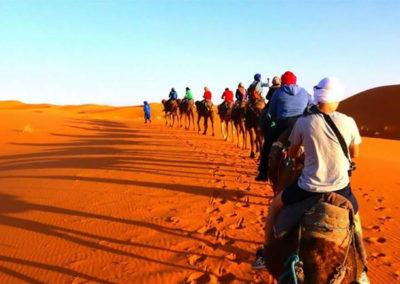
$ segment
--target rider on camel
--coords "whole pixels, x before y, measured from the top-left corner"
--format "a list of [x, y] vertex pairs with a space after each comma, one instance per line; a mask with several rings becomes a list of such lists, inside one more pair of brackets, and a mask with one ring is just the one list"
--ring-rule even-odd
[[281, 78], [278, 77], [278, 76], [274, 76], [272, 82], [272, 86], [270, 86], [268, 92], [266, 96], [267, 101], [268, 101], [266, 106], [267, 110], [272, 99], [272, 97], [276, 90], [280, 88], [281, 86]]
[[261, 152], [260, 162], [258, 170], [259, 172], [256, 181], [267, 181], [268, 179], [267, 173], [268, 169], [269, 152], [273, 144], [285, 130], [292, 128], [297, 119], [303, 112], [310, 100], [311, 96], [305, 89], [296, 84], [297, 80], [296, 76], [292, 72], [288, 71], [281, 76], [282, 86], [275, 91], [268, 109], [268, 115], [275, 123], [275, 125], [270, 127]]
[[[328, 77], [321, 80], [314, 88], [314, 95], [318, 106], [307, 108], [302, 117], [298, 118], [289, 137], [291, 144], [289, 151], [290, 158], [294, 159], [298, 158], [300, 147], [304, 146], [305, 159], [304, 166], [299, 180], [287, 187], [273, 199], [270, 205], [265, 232], [265, 240], [264, 249], [268, 247], [273, 237], [273, 227], [280, 212], [284, 207], [324, 193], [334, 192], [345, 197], [352, 203], [355, 214], [355, 231], [361, 234], [361, 226], [359, 217], [357, 200], [353, 194], [350, 185], [349, 171], [351, 159], [358, 157], [361, 138], [356, 124], [353, 118], [336, 111], [340, 102], [343, 98], [343, 87], [337, 79]], [[338, 137], [328, 123], [324, 115], [328, 115], [340, 132], [347, 147], [350, 157], [346, 157], [339, 141]], [[263, 257], [263, 249], [257, 251], [257, 260], [251, 265], [255, 269], [264, 269], [266, 261]]]
[[227, 88], [225, 88], [225, 90], [221, 97], [221, 99], [224, 99], [224, 102], [218, 106], [218, 112], [220, 112], [222, 107], [223, 107], [228, 110], [232, 107], [234, 100], [233, 98], [234, 96], [233, 92]]
[[242, 82], [240, 83], [239, 84], [235, 94], [236, 102], [235, 101], [235, 106], [239, 106], [241, 103], [241, 102], [246, 100], [246, 92], [247, 92], [245, 88], [243, 83]]
[[[169, 98], [166, 103], [165, 105], [168, 106], [175, 100], [177, 100], [178, 96], [178, 95], [174, 88], [171, 88], [171, 90], [169, 94]], [[165, 112], [165, 107], [164, 110]]]
[[254, 75], [254, 80], [247, 90], [247, 97], [250, 103], [251, 102], [252, 103], [261, 98], [262, 90], [263, 92], [263, 87], [269, 87], [269, 78], [267, 79], [267, 83], [262, 83], [261, 80], [261, 74], [258, 73]]
[[212, 110], [212, 103], [211, 98], [212, 100], [212, 94], [209, 89], [208, 87], [204, 87], [204, 92], [205, 90], [203, 97], [204, 98], [203, 103], [204, 103], [206, 107], [209, 111]]
[[280, 77], [276, 76], [274, 76], [272, 82], [272, 86], [270, 86], [267, 95], [266, 94], [267, 103], [262, 111], [260, 115], [260, 127], [264, 135], [264, 142], [267, 138], [267, 136], [269, 128], [272, 122], [270, 117], [268, 114], [268, 109], [273, 95], [275, 91], [281, 87], [281, 81]]
[[189, 87], [186, 87], [186, 91], [185, 94], [184, 99], [191, 100], [193, 100], [193, 97], [191, 91]]

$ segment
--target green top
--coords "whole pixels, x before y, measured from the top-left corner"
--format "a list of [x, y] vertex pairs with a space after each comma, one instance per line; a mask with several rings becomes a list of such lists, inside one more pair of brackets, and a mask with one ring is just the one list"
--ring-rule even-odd
[[186, 96], [189, 100], [193, 99], [193, 97], [189, 89], [187, 92], [186, 90]]

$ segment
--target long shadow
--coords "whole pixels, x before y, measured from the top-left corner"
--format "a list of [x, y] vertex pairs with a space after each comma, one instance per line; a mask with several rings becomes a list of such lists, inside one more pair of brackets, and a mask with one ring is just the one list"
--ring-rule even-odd
[[[179, 184], [174, 184], [154, 182], [119, 179], [95, 177], [81, 176], [55, 175], [16, 175], [14, 176], [0, 176], [0, 178], [19, 178], [46, 179], [57, 179], [103, 183], [130, 185], [140, 187], [158, 188], [158, 189], [174, 191], [209, 197], [220, 197], [226, 200], [241, 203], [248, 203], [240, 198], [247, 196], [266, 199], [265, 196], [239, 190], [231, 189], [233, 190], [212, 187], [198, 186]], [[250, 204], [256, 205], [259, 203], [247, 202]]]
[[[142, 227], [159, 232], [186, 238], [190, 238], [198, 240], [198, 241], [207, 242], [206, 240], [193, 236], [198, 232], [186, 230], [179, 228], [174, 228], [163, 226], [157, 224], [144, 222], [145, 221], [125, 219], [106, 215], [98, 214], [58, 207], [25, 202], [11, 195], [5, 194], [0, 194], [0, 197], [2, 201], [2, 206], [0, 209], [0, 214], [30, 211], [37, 211], [68, 215], [113, 222]], [[248, 243], [259, 244], [256, 242], [227, 237], [227, 239], [233, 241], [238, 241]], [[213, 245], [209, 241], [206, 245]], [[109, 241], [116, 242], [115, 240], [111, 240]]]
[[[164, 265], [186, 270], [207, 272], [199, 268], [167, 262], [136, 254], [119, 249], [113, 248], [99, 242], [104, 241], [121, 245], [136, 246], [152, 249], [162, 250], [182, 254], [192, 253], [174, 250], [126, 241], [79, 231], [76, 230], [26, 219], [5, 215], [4, 214], [12, 212], [21, 212], [34, 210], [39, 211], [93, 218], [139, 226], [180, 237], [189, 238], [202, 242], [209, 246], [213, 246], [213, 244], [205, 239], [190, 235], [184, 230], [166, 227], [141, 221], [127, 220], [120, 218], [55, 207], [25, 202], [11, 195], [1, 194], [0, 196], [4, 205], [0, 209], [0, 224], [6, 226], [30, 231], [59, 238], [80, 245], [118, 255], [135, 258], [140, 260]], [[0, 260], [33, 266], [65, 274], [79, 276], [88, 280], [97, 281], [103, 283], [112, 283], [88, 275], [57, 266], [33, 262], [0, 255]], [[6, 273], [18, 278], [31, 281], [34, 283], [41, 283], [41, 282], [29, 277], [15, 272], [3, 267], [0, 267]], [[229, 252], [234, 252], [249, 256], [249, 252], [227, 244], [223, 249]], [[218, 258], [214, 256], [198, 253], [194, 253], [203, 256]]]
[[[115, 283], [105, 280], [86, 274], [66, 268], [58, 266], [37, 262], [30, 261], [22, 259], [0, 255], [0, 261], [5, 262], [13, 263], [27, 266], [34, 267], [55, 272], [72, 276], [77, 277], [83, 278], [89, 281], [94, 281], [100, 283]], [[0, 272], [7, 274], [20, 279], [29, 283], [46, 283], [30, 277], [23, 274], [9, 269], [2, 266], [0, 266]]]

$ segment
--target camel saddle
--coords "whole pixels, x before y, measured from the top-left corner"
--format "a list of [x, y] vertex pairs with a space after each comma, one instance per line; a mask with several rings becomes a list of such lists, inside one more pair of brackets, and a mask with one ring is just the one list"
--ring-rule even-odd
[[309, 198], [303, 201], [285, 207], [281, 212], [274, 227], [275, 236], [278, 238], [284, 236], [301, 223], [303, 230], [303, 237], [308, 238], [323, 238], [336, 243], [340, 246], [346, 246], [351, 227], [350, 222], [353, 211], [352, 204], [345, 197], [333, 192], [317, 195]]
[[249, 100], [247, 104], [247, 107], [255, 112], [260, 113], [265, 106], [265, 100], [262, 98], [258, 98], [260, 99], [253, 100]]

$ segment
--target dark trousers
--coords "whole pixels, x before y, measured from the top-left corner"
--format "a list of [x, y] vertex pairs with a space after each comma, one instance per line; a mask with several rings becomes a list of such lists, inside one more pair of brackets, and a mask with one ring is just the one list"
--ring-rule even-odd
[[266, 175], [268, 171], [269, 155], [271, 148], [273, 143], [277, 141], [279, 137], [284, 131], [288, 129], [292, 129], [299, 116], [289, 117], [278, 121], [274, 127], [270, 127], [266, 133], [264, 143], [261, 152], [260, 159], [260, 163], [258, 168], [259, 174]]

